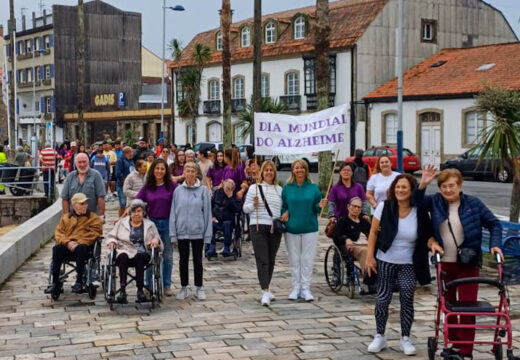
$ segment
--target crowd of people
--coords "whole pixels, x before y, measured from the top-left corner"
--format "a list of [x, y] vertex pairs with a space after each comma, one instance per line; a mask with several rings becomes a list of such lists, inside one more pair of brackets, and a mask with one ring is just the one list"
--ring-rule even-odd
[[[419, 183], [413, 175], [395, 173], [389, 156], [380, 156], [372, 170], [364, 164], [357, 150], [355, 162], [342, 164], [339, 169], [339, 179], [325, 199], [310, 177], [307, 162], [298, 159], [292, 164], [290, 178], [284, 184], [278, 178], [275, 163], [255, 157], [244, 162], [235, 147], [221, 151], [201, 147], [196, 154], [192, 149], [166, 145], [161, 138], [152, 150], [145, 139], [140, 138], [135, 148], [107, 139], [90, 154], [76, 141], [60, 150], [66, 176], [61, 194], [64, 215], [57, 232], [56, 259], [75, 257], [79, 267], [84, 260], [85, 246], [92, 246], [92, 238], [100, 235], [99, 226], [90, 226], [88, 240], [81, 240], [70, 228], [74, 223], [84, 227], [95, 217], [104, 222], [105, 202], [117, 197], [119, 204], [119, 218], [107, 238], [108, 247], [117, 252], [121, 290], [117, 301], [126, 303], [126, 276], [129, 265], [137, 268], [137, 301], [145, 300], [149, 275], [144, 276], [144, 266], [150, 259], [150, 248], [159, 248], [162, 253], [162, 278], [165, 296], [172, 296], [173, 250], [178, 248], [180, 287], [175, 298], [183, 300], [189, 297], [189, 262], [191, 249], [194, 273], [195, 296], [199, 300], [206, 299], [203, 284], [203, 257], [217, 256], [217, 232], [223, 232], [222, 256], [230, 255], [238, 214], [245, 214], [256, 262], [261, 304], [268, 307], [275, 298], [270, 286], [281, 241], [284, 236], [290, 266], [291, 282], [288, 299], [314, 301], [311, 286], [318, 239], [318, 219], [321, 213], [327, 213], [334, 230], [329, 235], [344, 256], [353, 256], [359, 263], [367, 284], [366, 293], [376, 293], [375, 311], [376, 335], [368, 347], [368, 352], [377, 353], [387, 346], [385, 332], [393, 293], [398, 291], [400, 303], [401, 335], [400, 347], [406, 356], [417, 353], [410, 337], [414, 316], [414, 295], [416, 286], [431, 283], [429, 253], [436, 252], [442, 255], [442, 267], [450, 280], [479, 275], [479, 264], [459, 264], [456, 251], [461, 247], [481, 249], [482, 227], [488, 228], [491, 235], [491, 252], [502, 255], [500, 248], [501, 224], [478, 198], [462, 194], [462, 177], [457, 170], [444, 170], [437, 177], [438, 193], [425, 196], [425, 190], [437, 175], [434, 166], [425, 166]], [[473, 284], [459, 287], [458, 300], [476, 301], [477, 289]], [[449, 335], [456, 339], [469, 341], [474, 338], [474, 330], [461, 328]], [[449, 350], [463, 358], [472, 355], [472, 345], [460, 345]], [[462, 324], [473, 324], [475, 317], [463, 316], [458, 320]], [[83, 285], [79, 276], [73, 288], [79, 293]], [[458, 295], [452, 290], [448, 296], [454, 300]]]

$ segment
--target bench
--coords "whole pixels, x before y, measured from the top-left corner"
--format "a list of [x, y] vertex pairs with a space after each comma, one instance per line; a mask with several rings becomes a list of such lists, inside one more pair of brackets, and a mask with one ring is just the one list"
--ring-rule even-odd
[[[516, 223], [504, 221], [501, 221], [502, 229], [502, 247], [504, 255], [506, 258], [503, 269], [504, 271], [504, 281], [508, 284], [520, 284], [520, 223]], [[482, 247], [482, 251], [489, 253], [489, 243], [490, 235], [488, 229], [483, 229]]]

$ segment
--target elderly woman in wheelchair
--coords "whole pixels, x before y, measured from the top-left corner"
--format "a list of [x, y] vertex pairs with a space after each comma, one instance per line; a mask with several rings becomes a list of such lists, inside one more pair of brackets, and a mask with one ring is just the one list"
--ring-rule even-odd
[[[77, 273], [77, 278], [75, 283], [72, 287], [73, 293], [80, 293], [85, 292], [85, 287], [92, 284], [85, 283], [85, 270], [90, 271], [94, 269], [86, 269], [86, 264], [89, 259], [95, 256], [94, 249], [97, 240], [101, 237], [103, 230], [103, 226], [101, 218], [97, 215], [88, 211], [88, 199], [84, 193], [76, 193], [71, 199], [72, 209], [69, 213], [62, 216], [59, 224], [55, 231], [55, 236], [56, 244], [53, 248], [53, 253], [51, 265], [51, 271], [49, 284], [44, 293], [51, 294], [53, 299], [57, 300], [62, 290], [64, 280], [68, 273], [60, 274], [63, 264], [68, 263], [74, 259], [76, 263], [75, 269]], [[92, 297], [90, 290], [88, 294]], [[95, 298], [95, 291], [93, 294]]]
[[151, 249], [157, 249], [162, 253], [163, 246], [160, 236], [156, 227], [152, 221], [145, 218], [146, 214], [146, 203], [138, 199], [134, 199], [131, 204], [129, 211], [129, 216], [123, 218], [117, 222], [112, 230], [107, 237], [107, 245], [109, 249], [115, 252], [116, 260], [115, 264], [119, 267], [120, 275], [120, 287], [119, 294], [116, 300], [119, 303], [127, 303], [127, 297], [126, 290], [128, 271], [128, 267], [135, 267], [135, 279], [137, 287], [137, 302], [145, 302], [147, 299], [144, 293], [144, 273], [146, 266], [151, 261]]

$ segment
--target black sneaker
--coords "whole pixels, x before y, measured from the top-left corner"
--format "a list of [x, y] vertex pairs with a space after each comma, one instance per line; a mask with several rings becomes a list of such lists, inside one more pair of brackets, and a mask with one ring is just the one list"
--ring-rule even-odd
[[122, 290], [116, 299], [116, 302], [122, 304], [126, 304], [128, 303], [127, 299], [127, 295], [125, 291], [126, 290]]
[[81, 283], [77, 282], [71, 287], [72, 292], [75, 293], [79, 294], [84, 292], [83, 285]]
[[140, 290], [137, 290], [137, 297], [136, 301], [137, 303], [146, 302], [147, 300], [147, 298], [142, 289], [138, 289]]
[[52, 283], [54, 284], [49, 284], [47, 288], [44, 291], [45, 294], [53, 294], [61, 292], [62, 289], [61, 284], [60, 284]]

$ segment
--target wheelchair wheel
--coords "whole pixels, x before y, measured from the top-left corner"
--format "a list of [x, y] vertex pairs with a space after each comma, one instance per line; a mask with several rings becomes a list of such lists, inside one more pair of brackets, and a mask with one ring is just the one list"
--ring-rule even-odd
[[88, 285], [88, 295], [91, 300], [94, 300], [96, 298], [97, 294], [97, 289], [96, 287], [92, 285]]
[[435, 360], [435, 355], [437, 347], [437, 343], [435, 338], [433, 337], [429, 337], [427, 342], [428, 348], [428, 359], [431, 360]]
[[335, 245], [331, 245], [326, 252], [324, 264], [324, 270], [327, 283], [333, 292], [338, 292], [344, 284], [345, 270], [345, 265], [343, 260], [339, 249]]

